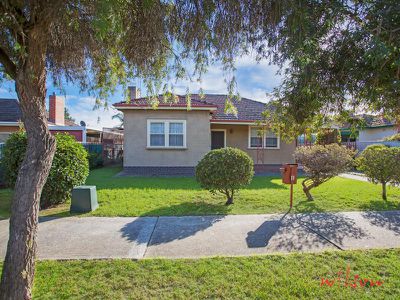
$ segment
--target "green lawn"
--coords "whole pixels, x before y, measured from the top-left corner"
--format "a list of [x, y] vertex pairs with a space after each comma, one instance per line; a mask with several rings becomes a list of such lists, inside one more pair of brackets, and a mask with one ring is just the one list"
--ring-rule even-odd
[[[246, 299], [395, 299], [400, 293], [400, 250], [376, 250], [368, 251], [327, 252], [319, 254], [297, 254], [226, 258], [217, 258], [168, 260], [154, 259], [134, 261], [130, 260], [48, 261], [38, 262], [34, 289], [34, 299]], [[349, 282], [353, 281], [355, 275], [365, 278], [383, 281], [383, 285], [353, 288], [343, 286], [345, 280], [330, 287], [320, 286], [321, 278], [335, 279], [341, 270], [344, 274], [340, 277], [345, 278], [347, 266], [350, 267]]]
[[[240, 191], [235, 200], [235, 204], [228, 207], [224, 205], [225, 201], [222, 195], [213, 195], [207, 191], [201, 189], [194, 178], [165, 178], [123, 177], [114, 177], [121, 169], [116, 167], [96, 169], [91, 172], [87, 180], [87, 184], [97, 186], [99, 205], [99, 209], [87, 215], [102, 216], [144, 216], [177, 215], [235, 214], [254, 214], [287, 212], [289, 203], [289, 186], [281, 184], [281, 179], [277, 177], [254, 177], [250, 186]], [[388, 201], [383, 201], [380, 197], [380, 186], [369, 183], [337, 177], [311, 191], [316, 201], [307, 201], [302, 191], [300, 182], [295, 186], [294, 197], [294, 212], [348, 211], [365, 210], [387, 210], [400, 209], [400, 188], [388, 188]], [[41, 215], [68, 216], [69, 203], [43, 211]], [[6, 200], [2, 203], [9, 203], [11, 192], [7, 190], [1, 190], [0, 196]], [[0, 215], [4, 217], [8, 212], [7, 205], [1, 204], [0, 209]]]

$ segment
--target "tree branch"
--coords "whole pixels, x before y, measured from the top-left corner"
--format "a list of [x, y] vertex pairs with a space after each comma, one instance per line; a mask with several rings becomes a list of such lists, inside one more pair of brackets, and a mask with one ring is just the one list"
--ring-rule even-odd
[[16, 77], [16, 73], [17, 69], [15, 64], [14, 63], [9, 57], [6, 53], [1, 47], [0, 50], [0, 62], [3, 66], [5, 70], [6, 73], [13, 79], [17, 78]]

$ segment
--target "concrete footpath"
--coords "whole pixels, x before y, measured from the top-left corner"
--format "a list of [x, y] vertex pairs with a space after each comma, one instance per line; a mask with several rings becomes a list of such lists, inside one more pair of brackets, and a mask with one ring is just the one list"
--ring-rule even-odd
[[[390, 211], [386, 212], [355, 212], [333, 213], [253, 215], [201, 216], [175, 217], [148, 217], [126, 218], [87, 217], [45, 218], [40, 219], [38, 242], [38, 259], [85, 259], [108, 258], [128, 258], [135, 259], [161, 257], [170, 258], [194, 258], [210, 256], [223, 256], [250, 255], [270, 253], [285, 253], [297, 251], [306, 252], [316, 252], [331, 249], [342, 250], [357, 249], [390, 248], [400, 247], [400, 211]], [[0, 259], [4, 258], [8, 236], [8, 220], [1, 220], [0, 225]]]

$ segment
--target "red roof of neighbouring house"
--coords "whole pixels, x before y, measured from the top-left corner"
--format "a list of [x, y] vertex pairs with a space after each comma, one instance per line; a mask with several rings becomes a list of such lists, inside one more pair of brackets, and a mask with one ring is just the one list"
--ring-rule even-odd
[[[206, 94], [202, 97], [198, 94], [191, 94], [191, 108], [209, 108], [214, 110], [211, 121], [242, 122], [251, 122], [263, 120], [262, 112], [271, 107], [268, 104], [242, 97], [240, 101], [234, 100], [232, 101], [237, 110], [237, 115], [225, 113], [225, 107], [227, 95], [210, 94]], [[130, 103], [124, 102], [115, 103], [114, 105], [117, 109], [132, 108], [152, 108], [148, 98], [144, 97], [143, 98], [133, 99]], [[159, 103], [157, 107], [161, 109], [168, 107], [175, 108], [173, 107], [185, 109], [187, 108], [186, 96], [178, 95], [176, 101], [176, 102], [169, 101], [168, 103], [163, 102], [163, 96], [159, 95], [158, 99]]]

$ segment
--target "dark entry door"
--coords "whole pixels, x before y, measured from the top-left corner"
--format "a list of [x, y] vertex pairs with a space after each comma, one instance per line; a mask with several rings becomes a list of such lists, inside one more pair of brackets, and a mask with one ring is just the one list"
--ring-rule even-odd
[[211, 149], [217, 149], [224, 148], [225, 146], [225, 132], [223, 131], [211, 131]]

